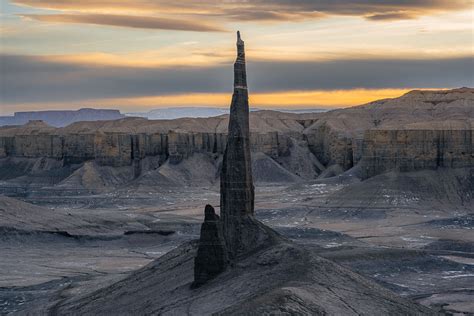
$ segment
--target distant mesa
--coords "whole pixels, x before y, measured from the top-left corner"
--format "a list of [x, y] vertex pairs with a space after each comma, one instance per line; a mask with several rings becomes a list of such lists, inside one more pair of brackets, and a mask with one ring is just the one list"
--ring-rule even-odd
[[55, 110], [41, 111], [19, 112], [15, 112], [13, 116], [0, 116], [0, 126], [9, 125], [22, 125], [27, 123], [30, 121], [38, 121], [40, 120], [49, 125], [56, 127], [63, 127], [76, 122], [85, 121], [112, 120], [120, 119], [125, 117], [119, 110], [109, 109], [101, 109], [84, 108], [77, 110]]
[[[147, 112], [133, 112], [125, 113], [125, 116], [146, 118], [150, 120], [167, 120], [185, 118], [210, 118], [229, 114], [229, 108], [207, 107], [194, 107], [190, 106], [188, 107], [174, 107], [154, 109]], [[279, 112], [288, 113], [293, 113], [297, 114], [302, 113], [318, 113], [327, 112], [329, 109], [319, 108], [309, 108], [307, 109], [278, 109]], [[252, 112], [265, 111], [265, 109], [259, 108], [250, 108], [249, 111]]]
[[[96, 121], [116, 120], [131, 117], [152, 120], [169, 120], [185, 118], [211, 118], [229, 114], [229, 109], [213, 107], [196, 107], [191, 106], [187, 107], [174, 107], [154, 109], [146, 112], [129, 112], [122, 114], [119, 110], [111, 109], [102, 109], [84, 108], [76, 111], [72, 110], [52, 110], [40, 111], [16, 112], [11, 116], [0, 116], [0, 126], [13, 126], [26, 124], [30, 121], [40, 120], [53, 127], [64, 127], [74, 123]], [[289, 113], [315, 113], [326, 112], [328, 109], [311, 108], [313, 109], [279, 109], [280, 112]], [[250, 112], [266, 111], [258, 108], [252, 108]]]
[[172, 119], [176, 119], [189, 117], [196, 118], [203, 118], [219, 116], [225, 114], [229, 114], [229, 110], [224, 108], [202, 107], [172, 107], [166, 108], [154, 109], [147, 112], [135, 112], [125, 113], [126, 116], [139, 117], [148, 118], [146, 119], [155, 120], [165, 119], [167, 120]]

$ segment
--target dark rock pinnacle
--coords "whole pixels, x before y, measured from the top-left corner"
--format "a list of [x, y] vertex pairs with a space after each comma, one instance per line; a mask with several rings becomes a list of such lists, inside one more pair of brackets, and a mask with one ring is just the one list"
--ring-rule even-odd
[[230, 112], [227, 146], [224, 154], [221, 173], [221, 186], [220, 190], [221, 196], [221, 215], [223, 223], [224, 233], [226, 244], [230, 260], [241, 254], [251, 247], [255, 237], [244, 228], [246, 222], [252, 222], [254, 214], [254, 187], [252, 177], [249, 124], [249, 110], [244, 43], [240, 37], [239, 31], [237, 34], [237, 57], [234, 67], [234, 89]]
[[[224, 258], [220, 252], [224, 243], [227, 252], [225, 258], [231, 264], [238, 258], [256, 249], [269, 237], [267, 229], [254, 218], [254, 187], [252, 177], [252, 170], [250, 146], [248, 92], [247, 88], [244, 43], [237, 31], [237, 57], [234, 67], [234, 89], [230, 112], [227, 145], [224, 155], [221, 172], [221, 184], [220, 191], [221, 195], [220, 208], [223, 242], [219, 233], [213, 233], [221, 227], [217, 224], [218, 218], [211, 225], [206, 212], [206, 219], [202, 227], [198, 253], [195, 262], [195, 285], [200, 285], [216, 271], [226, 268], [221, 265]], [[204, 258], [200, 256], [219, 256], [215, 258]], [[209, 233], [207, 229], [213, 229]]]
[[210, 205], [206, 205], [205, 210], [205, 220], [202, 225], [198, 251], [194, 264], [194, 278], [193, 287], [197, 287], [203, 284], [225, 270], [227, 263], [227, 254], [224, 237], [223, 238], [222, 223], [219, 217], [215, 212], [214, 208]]

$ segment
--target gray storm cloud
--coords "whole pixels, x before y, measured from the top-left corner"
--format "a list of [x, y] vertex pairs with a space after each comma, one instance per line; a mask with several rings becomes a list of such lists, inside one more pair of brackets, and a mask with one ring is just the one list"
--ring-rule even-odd
[[[34, 56], [0, 55], [2, 77], [1, 92], [1, 102], [5, 104], [36, 102], [76, 101], [99, 98], [112, 98], [202, 92], [229, 92], [232, 86], [231, 65], [221, 65], [213, 67], [189, 67], [143, 68], [84, 65], [53, 61]], [[420, 60], [397, 60], [393, 59], [316, 61], [296, 62], [256, 62], [248, 64], [249, 84], [253, 92], [269, 92], [293, 90], [324, 90], [366, 88], [447, 88], [474, 85], [473, 70], [474, 62], [472, 58], [463, 58]]]

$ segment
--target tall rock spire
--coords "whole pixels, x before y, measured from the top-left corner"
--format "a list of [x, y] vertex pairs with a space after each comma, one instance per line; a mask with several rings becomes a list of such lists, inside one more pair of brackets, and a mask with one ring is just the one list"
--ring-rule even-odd
[[249, 116], [249, 110], [244, 43], [240, 36], [240, 32], [237, 32], [237, 58], [234, 65], [234, 88], [230, 112], [227, 146], [224, 154], [221, 175], [221, 216], [223, 223], [224, 236], [226, 240], [226, 245], [231, 259], [246, 250], [254, 236], [246, 229], [245, 223], [252, 219], [254, 214], [254, 187], [252, 177], [252, 173], [250, 149]]
[[254, 218], [254, 187], [252, 177], [252, 173], [250, 145], [248, 93], [247, 87], [244, 43], [237, 32], [237, 57], [234, 67], [234, 89], [230, 112], [227, 145], [223, 159], [221, 173], [221, 187], [220, 218], [214, 213], [214, 209], [208, 204], [205, 210], [205, 220], [202, 226], [197, 255], [194, 262], [194, 278], [193, 287], [200, 286], [216, 276], [227, 268], [228, 264], [234, 262], [269, 241], [274, 234]]

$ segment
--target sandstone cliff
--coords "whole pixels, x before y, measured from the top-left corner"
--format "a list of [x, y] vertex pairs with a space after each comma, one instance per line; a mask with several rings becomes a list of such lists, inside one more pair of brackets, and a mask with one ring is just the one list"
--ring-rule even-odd
[[[474, 121], [474, 89], [463, 88], [443, 91], [413, 91], [399, 98], [382, 100], [356, 107], [322, 113], [296, 114], [271, 111], [250, 112], [250, 136], [252, 152], [264, 154], [254, 156], [272, 160], [296, 178], [311, 179], [317, 177], [327, 167], [346, 170], [360, 164], [366, 177], [393, 169], [404, 171], [443, 167], [474, 167], [473, 137]], [[214, 157], [217, 169], [227, 141], [228, 115], [209, 118], [187, 118], [172, 120], [148, 120], [140, 118], [128, 118], [112, 121], [78, 122], [62, 128], [51, 127], [40, 121], [33, 121], [21, 126], [0, 127], [0, 164], [4, 165], [7, 159], [10, 165], [19, 159], [28, 160], [31, 165], [38, 159], [49, 159], [64, 167], [92, 161], [99, 166], [132, 167], [135, 179], [150, 168], [149, 158], [153, 158], [152, 169], [156, 169], [165, 163], [176, 165], [198, 153]], [[269, 166], [273, 163], [253, 163], [260, 166]]]
[[[374, 146], [384, 151], [385, 144], [375, 140], [374, 136], [384, 134], [380, 130], [403, 131], [409, 130], [413, 132], [402, 132], [412, 135], [404, 140], [399, 139], [392, 147], [392, 151], [388, 156], [395, 160], [404, 160], [407, 156], [395, 154], [400, 150], [417, 151], [420, 144], [432, 146], [432, 150], [438, 151], [442, 155], [450, 155], [450, 151], [443, 145], [443, 140], [439, 138], [442, 133], [448, 134], [461, 132], [468, 139], [462, 140], [456, 136], [450, 140], [450, 148], [463, 153], [464, 166], [474, 166], [473, 153], [472, 134], [474, 127], [474, 89], [466, 88], [461, 89], [434, 91], [412, 91], [398, 98], [376, 101], [365, 105], [323, 113], [311, 126], [304, 130], [311, 150], [324, 165], [340, 164], [345, 170], [355, 165], [365, 156], [374, 156]], [[445, 164], [436, 164], [436, 158], [430, 158], [432, 162], [421, 164], [413, 164], [411, 168], [403, 168], [407, 171], [427, 167], [445, 166]], [[393, 164], [379, 170], [392, 168]], [[426, 136], [413, 136], [417, 134]]]

